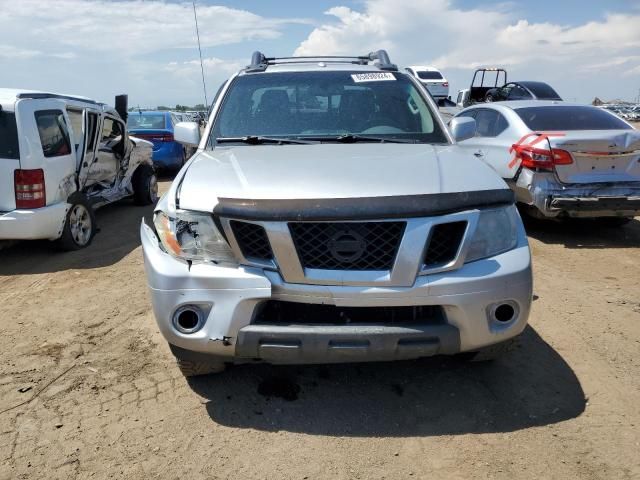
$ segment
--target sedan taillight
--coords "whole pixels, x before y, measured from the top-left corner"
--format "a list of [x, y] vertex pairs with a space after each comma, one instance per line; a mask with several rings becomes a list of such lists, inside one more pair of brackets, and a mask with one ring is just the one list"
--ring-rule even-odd
[[46, 203], [45, 184], [44, 173], [42, 169], [36, 169], [32, 170], [14, 170], [14, 184], [16, 209], [31, 209], [44, 207]]
[[521, 165], [528, 168], [535, 168], [548, 171], [552, 170], [555, 165], [568, 165], [573, 163], [573, 159], [570, 153], [564, 150], [556, 149], [542, 149], [533, 147], [529, 145], [522, 145], [514, 144], [512, 147], [516, 155], [521, 161]]

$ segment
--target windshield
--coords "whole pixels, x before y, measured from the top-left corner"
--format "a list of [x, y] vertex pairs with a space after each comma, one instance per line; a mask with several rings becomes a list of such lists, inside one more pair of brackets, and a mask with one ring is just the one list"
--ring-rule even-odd
[[19, 153], [17, 127], [14, 113], [0, 110], [0, 158], [9, 159], [19, 159]]
[[534, 131], [558, 131], [591, 130], [630, 129], [632, 128], [620, 119], [609, 113], [599, 108], [588, 106], [559, 106], [535, 107], [519, 108], [514, 110], [529, 128]]
[[420, 79], [424, 79], [433, 80], [443, 79], [442, 75], [439, 72], [435, 71], [418, 71], [417, 74]]
[[129, 129], [165, 129], [165, 115], [161, 114], [137, 114], [133, 112], [129, 114], [127, 121], [127, 125]]
[[425, 100], [406, 75], [394, 72], [324, 72], [290, 72], [249, 74], [236, 77], [229, 88], [215, 121], [210, 140], [222, 138], [236, 138], [250, 136], [262, 136], [311, 139], [316, 137], [322, 141], [331, 141], [332, 137], [357, 134], [383, 138], [432, 143], [447, 143], [447, 139]]

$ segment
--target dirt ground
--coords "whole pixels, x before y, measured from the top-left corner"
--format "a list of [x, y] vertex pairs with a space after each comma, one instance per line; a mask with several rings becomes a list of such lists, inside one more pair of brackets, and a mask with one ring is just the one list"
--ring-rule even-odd
[[88, 250], [58, 254], [48, 242], [22, 243], [0, 251], [0, 479], [181, 478], [284, 479], [521, 478], [640, 479], [640, 218], [621, 229], [602, 229], [588, 222], [571, 225], [528, 225], [535, 270], [535, 298], [530, 324], [518, 349], [493, 364], [466, 364], [458, 360], [437, 358], [391, 364], [288, 367], [238, 366], [218, 375], [187, 381], [180, 375], [154, 322], [146, 289], [138, 233], [140, 218], [152, 211], [123, 202], [98, 211], [98, 220], [103, 229]]

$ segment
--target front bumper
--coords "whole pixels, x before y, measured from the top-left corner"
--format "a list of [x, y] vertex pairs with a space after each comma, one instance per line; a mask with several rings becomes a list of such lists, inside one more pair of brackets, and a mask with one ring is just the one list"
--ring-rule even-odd
[[67, 212], [70, 207], [68, 203], [59, 203], [49, 206], [31, 210], [15, 210], [8, 212], [0, 213], [0, 239], [5, 240], [27, 240], [44, 239], [55, 240], [61, 236], [65, 221]]
[[[475, 350], [482, 347], [504, 341], [521, 333], [527, 324], [532, 294], [532, 275], [529, 247], [523, 234], [516, 249], [494, 257], [469, 263], [457, 270], [418, 277], [411, 287], [400, 287], [293, 284], [284, 282], [278, 272], [252, 267], [227, 268], [206, 264], [187, 264], [170, 256], [161, 250], [155, 233], [143, 221], [141, 231], [144, 260], [155, 316], [161, 332], [169, 343], [186, 350], [210, 354], [226, 361], [242, 361], [259, 360], [275, 363], [321, 363], [402, 359]], [[251, 323], [256, 307], [268, 299], [313, 304], [360, 307], [436, 305], [442, 307], [446, 323], [407, 326], [363, 325], [329, 326], [307, 325], [259, 325]], [[193, 334], [181, 334], [173, 326], [173, 314], [179, 307], [190, 304], [205, 305], [208, 312], [203, 328]], [[517, 313], [511, 322], [501, 323], [491, 320], [489, 312], [493, 305], [505, 301], [514, 303]]]
[[640, 183], [560, 184], [552, 173], [544, 173], [523, 169], [514, 187], [517, 200], [522, 203], [533, 206], [545, 217], [553, 218], [561, 216], [576, 217], [605, 217], [609, 216], [632, 217], [640, 215]]

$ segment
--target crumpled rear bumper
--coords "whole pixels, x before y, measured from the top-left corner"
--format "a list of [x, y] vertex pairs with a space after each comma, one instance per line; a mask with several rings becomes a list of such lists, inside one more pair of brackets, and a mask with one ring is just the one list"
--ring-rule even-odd
[[65, 202], [30, 210], [15, 210], [8, 212], [0, 213], [0, 239], [5, 240], [29, 240], [44, 239], [55, 240], [61, 236], [66, 218], [67, 212], [70, 207], [71, 206]]
[[517, 201], [534, 207], [545, 217], [553, 218], [558, 216], [579, 217], [632, 217], [640, 215], [640, 183], [616, 183], [576, 184], [566, 185], [558, 182], [553, 173], [533, 172], [524, 168], [514, 187]]

